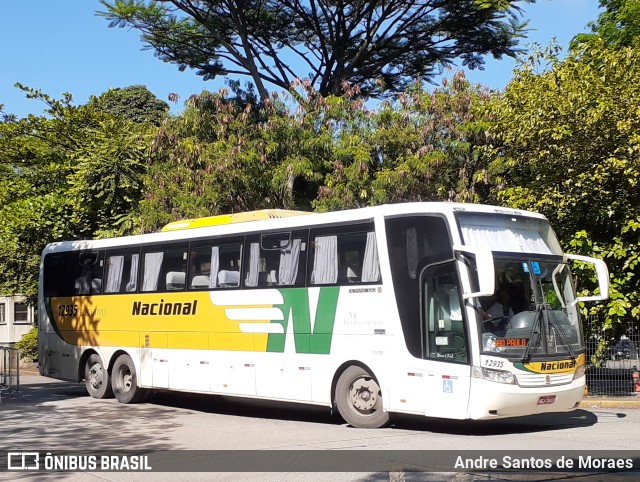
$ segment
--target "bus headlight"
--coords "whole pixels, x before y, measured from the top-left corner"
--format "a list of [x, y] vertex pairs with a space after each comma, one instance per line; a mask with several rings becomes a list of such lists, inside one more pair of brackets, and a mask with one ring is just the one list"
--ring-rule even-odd
[[508, 384], [516, 384], [516, 378], [514, 374], [508, 371], [498, 370], [491, 369], [474, 366], [472, 370], [472, 376], [476, 378], [482, 378], [491, 381], [499, 383]]
[[579, 378], [584, 376], [586, 372], [586, 364], [584, 364], [577, 367], [573, 377], [574, 381], [575, 380]]

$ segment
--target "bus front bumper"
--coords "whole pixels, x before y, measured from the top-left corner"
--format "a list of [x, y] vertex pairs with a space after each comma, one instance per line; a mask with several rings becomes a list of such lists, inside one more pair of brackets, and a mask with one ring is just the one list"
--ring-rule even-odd
[[523, 387], [498, 383], [482, 379], [472, 379], [470, 395], [469, 412], [469, 419], [478, 420], [523, 416], [542, 413], [561, 412], [577, 409], [584, 395], [585, 377], [583, 376], [567, 384], [545, 387]]

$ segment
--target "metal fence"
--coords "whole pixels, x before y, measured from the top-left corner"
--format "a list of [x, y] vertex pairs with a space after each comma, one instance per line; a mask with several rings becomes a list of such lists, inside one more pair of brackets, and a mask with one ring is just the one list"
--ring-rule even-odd
[[636, 322], [618, 326], [608, 329], [602, 329], [602, 323], [595, 317], [590, 317], [585, 324], [585, 334], [587, 361], [586, 381], [589, 395], [600, 396], [640, 396], [640, 323]]
[[7, 396], [5, 398], [22, 397], [20, 390], [20, 382], [19, 367], [20, 358], [18, 349], [10, 347], [0, 347], [0, 407], [2, 404], [2, 397]]

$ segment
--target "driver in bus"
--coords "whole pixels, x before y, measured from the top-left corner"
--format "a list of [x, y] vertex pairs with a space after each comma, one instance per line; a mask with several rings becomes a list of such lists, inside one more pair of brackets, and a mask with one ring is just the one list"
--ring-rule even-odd
[[514, 312], [509, 303], [510, 295], [507, 289], [501, 286], [496, 293], [494, 301], [484, 313], [483, 318], [486, 327], [491, 331], [499, 330], [505, 328], [509, 320], [514, 316]]

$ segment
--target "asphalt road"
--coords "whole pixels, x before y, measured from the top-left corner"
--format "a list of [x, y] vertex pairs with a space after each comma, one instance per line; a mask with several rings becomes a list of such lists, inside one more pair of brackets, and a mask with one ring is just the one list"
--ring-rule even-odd
[[[122, 405], [113, 400], [94, 400], [87, 395], [83, 385], [61, 382], [37, 376], [22, 376], [21, 398], [4, 399], [0, 411], [0, 451], [65, 451], [83, 453], [116, 453], [136, 451], [165, 454], [171, 470], [214, 458], [219, 452], [205, 454], [191, 451], [239, 451], [256, 450], [276, 461], [285, 453], [290, 463], [297, 451], [300, 459], [340, 455], [339, 451], [356, 450], [354, 464], [359, 471], [330, 472], [262, 473], [233, 471], [204, 473], [200, 472], [180, 473], [69, 472], [57, 473], [0, 472], [0, 479], [13, 480], [17, 478], [130, 481], [135, 480], [335, 480], [390, 481], [419, 480], [550, 480], [576, 478], [581, 481], [612, 480], [634, 480], [640, 476], [637, 470], [613, 474], [568, 474], [512, 472], [507, 474], [485, 473], [479, 470], [464, 473], [446, 472], [423, 473], [406, 472], [401, 464], [394, 470], [362, 470], [362, 464], [377, 454], [402, 454], [406, 451], [422, 451], [427, 459], [434, 450], [447, 450], [465, 456], [475, 450], [494, 450], [496, 454], [508, 454], [514, 451], [549, 451], [555, 455], [578, 454], [605, 449], [615, 454], [622, 450], [640, 450], [640, 410], [631, 408], [580, 409], [568, 414], [552, 414], [486, 422], [452, 421], [403, 416], [397, 417], [390, 427], [374, 430], [354, 429], [324, 408], [200, 395], [157, 392], [149, 402], [135, 405]], [[244, 470], [252, 471], [252, 458], [246, 456]]]

